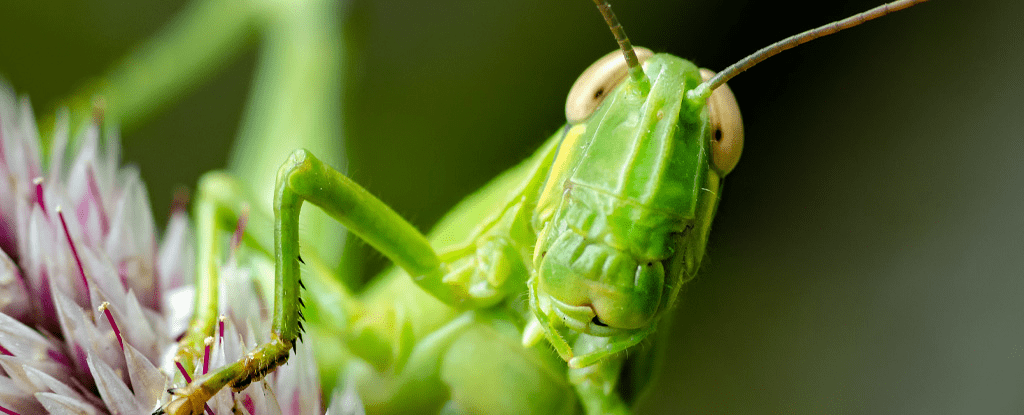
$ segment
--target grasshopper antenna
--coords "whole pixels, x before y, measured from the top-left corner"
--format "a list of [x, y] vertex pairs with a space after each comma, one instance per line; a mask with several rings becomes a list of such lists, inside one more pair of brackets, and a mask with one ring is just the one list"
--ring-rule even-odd
[[827, 24], [823, 26], [794, 35], [763, 48], [719, 72], [715, 76], [688, 92], [688, 99], [695, 101], [703, 102], [711, 95], [712, 91], [740, 73], [748, 69], [770, 57], [809, 41], [835, 33], [848, 28], [856, 26], [868, 21], [912, 6], [928, 0], [899, 0], [876, 7], [848, 18]]
[[629, 75], [633, 82], [640, 86], [641, 90], [645, 93], [650, 90], [650, 82], [643, 70], [640, 64], [636, 54], [623, 28], [612, 10], [610, 5], [607, 0], [593, 0], [595, 4], [601, 13], [620, 47], [629, 69]]

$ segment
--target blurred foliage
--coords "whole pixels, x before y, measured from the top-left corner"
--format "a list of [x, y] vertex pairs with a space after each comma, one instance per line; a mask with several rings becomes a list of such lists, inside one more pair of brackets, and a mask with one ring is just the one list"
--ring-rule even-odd
[[[652, 413], [1020, 413], [1024, 406], [1024, 206], [1024, 116], [1022, 1], [935, 1], [779, 55], [730, 82], [744, 112], [747, 135], [746, 155], [729, 178], [703, 272], [682, 294], [662, 382], [646, 408]], [[527, 155], [563, 123], [563, 97], [580, 70], [616, 46], [590, 1], [512, 1], [352, 1], [344, 27], [348, 40], [346, 92], [340, 112], [350, 175], [425, 230], [460, 198]], [[20, 93], [30, 94], [39, 114], [52, 110], [58, 102], [168, 23], [185, 6], [180, 0], [0, 3], [0, 70]], [[704, 67], [720, 69], [771, 41], [872, 7], [880, 1], [784, 2], [674, 0], [615, 3], [617, 13], [635, 44], [685, 57]], [[201, 172], [224, 167], [251, 89], [258, 39], [251, 39], [232, 61], [147, 120], [124, 132], [126, 160], [140, 164], [158, 215], [166, 214], [175, 185], [192, 186]]]

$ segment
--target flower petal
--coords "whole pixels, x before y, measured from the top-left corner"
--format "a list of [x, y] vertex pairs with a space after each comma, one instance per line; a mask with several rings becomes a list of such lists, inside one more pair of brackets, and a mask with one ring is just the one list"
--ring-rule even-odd
[[36, 414], [42, 412], [42, 407], [32, 395], [27, 394], [20, 388], [16, 385], [14, 380], [4, 376], [0, 376], [0, 401], [3, 407], [21, 414]]
[[321, 409], [320, 395], [317, 368], [312, 349], [304, 343], [300, 343], [295, 354], [293, 354], [286, 364], [277, 370], [275, 382], [277, 396], [285, 405], [282, 409], [283, 413], [289, 415], [298, 415], [318, 413]]
[[19, 110], [20, 120], [19, 126], [22, 139], [20, 143], [23, 149], [22, 154], [26, 176], [31, 179], [41, 176], [42, 171], [40, 161], [39, 135], [36, 126], [35, 119], [31, 104], [27, 97], [22, 97], [20, 100]]
[[87, 358], [88, 365], [96, 383], [97, 387], [104, 402], [114, 415], [128, 415], [145, 414], [149, 404], [143, 405], [135, 399], [134, 395], [131, 391], [123, 382], [121, 376], [105, 363], [101, 359], [97, 359], [90, 353]]
[[354, 382], [350, 379], [345, 383], [345, 387], [336, 389], [331, 398], [331, 404], [324, 415], [365, 415], [364, 407], [356, 390]]
[[56, 393], [42, 392], [35, 394], [36, 399], [41, 403], [48, 413], [55, 415], [94, 415], [98, 413], [96, 409], [90, 405], [86, 403], [73, 398]]
[[[123, 281], [138, 293], [156, 294], [155, 271], [152, 267], [156, 253], [155, 227], [152, 216], [148, 195], [136, 169], [123, 169], [125, 187], [116, 204], [115, 213], [111, 220], [111, 230], [105, 245], [106, 254], [116, 264]], [[156, 309], [159, 305], [158, 299], [153, 295], [144, 297], [140, 296], [139, 300], [148, 307]]]
[[27, 287], [17, 266], [4, 251], [0, 251], [0, 312], [9, 315], [15, 319], [20, 320], [27, 318], [31, 311], [30, 295]]
[[75, 353], [74, 361], [78, 367], [80, 373], [85, 373], [88, 363], [88, 356], [101, 356], [103, 361], [108, 364], [112, 362], [120, 362], [123, 358], [116, 336], [104, 317], [105, 329], [99, 329], [91, 321], [86, 319], [86, 311], [77, 306], [67, 297], [59, 293], [55, 293], [55, 297], [62, 331], [68, 347]]
[[157, 264], [157, 273], [160, 279], [160, 287], [165, 290], [179, 287], [187, 283], [192, 284], [194, 268], [193, 268], [195, 253], [191, 242], [194, 238], [189, 223], [188, 215], [183, 212], [174, 212], [170, 217], [158, 255]]
[[134, 392], [136, 400], [140, 402], [157, 402], [166, 390], [169, 379], [144, 356], [130, 344], [125, 344], [125, 357], [129, 374]]
[[33, 384], [37, 386], [37, 390], [44, 392], [49, 391], [78, 400], [83, 400], [82, 395], [64, 383], [44, 372], [35, 368], [29, 366], [25, 366], [24, 371], [27, 379]]
[[8, 315], [0, 313], [0, 346], [7, 350], [12, 354], [16, 356], [29, 356], [41, 350], [49, 348], [55, 348], [54, 344], [41, 334]]

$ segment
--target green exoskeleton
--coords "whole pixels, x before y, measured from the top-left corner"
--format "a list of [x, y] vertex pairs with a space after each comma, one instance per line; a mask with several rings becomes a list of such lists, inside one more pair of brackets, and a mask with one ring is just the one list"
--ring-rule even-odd
[[[200, 182], [196, 212], [200, 291], [196, 314], [178, 356], [185, 364], [196, 365], [203, 339], [211, 334], [216, 321], [215, 262], [219, 260], [220, 234], [233, 228], [241, 217], [248, 217], [245, 243], [276, 258], [272, 338], [241, 359], [171, 392], [170, 401], [157, 412], [176, 414], [200, 414], [206, 401], [224, 387], [243, 388], [284, 362], [307, 328], [315, 339], [322, 371], [354, 381], [368, 413], [628, 413], [651, 380], [663, 345], [655, 336], [666, 331], [669, 313], [681, 286], [697, 275], [725, 177], [739, 161], [743, 132], [737, 103], [723, 82], [767, 57], [801, 43], [923, 1], [898, 1], [776, 43], [717, 74], [674, 56], [632, 47], [605, 1], [595, 0], [622, 48], [588, 67], [569, 93], [566, 108], [567, 123], [532, 156], [457, 205], [427, 237], [362, 188], [303, 149], [295, 151], [278, 172], [273, 219], [260, 212], [246, 212], [246, 196], [237, 180], [214, 172]], [[357, 296], [333, 280], [311, 246], [299, 246], [298, 218], [304, 201], [316, 205], [397, 264]]]

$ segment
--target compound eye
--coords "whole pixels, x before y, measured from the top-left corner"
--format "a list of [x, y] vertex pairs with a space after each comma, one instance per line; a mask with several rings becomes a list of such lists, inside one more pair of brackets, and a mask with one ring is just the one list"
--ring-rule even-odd
[[[606, 55], [588, 67], [576, 81], [570, 90], [566, 104], [566, 119], [571, 124], [577, 123], [589, 117], [603, 101], [605, 97], [628, 76], [628, 67], [620, 49]], [[641, 64], [654, 54], [651, 50], [635, 46], [634, 50]]]
[[[710, 114], [710, 121], [712, 129], [711, 158], [713, 168], [722, 176], [728, 174], [737, 164], [741, 154], [743, 145], [743, 127], [740, 112], [734, 95], [726, 84], [722, 85], [713, 91], [707, 102]], [[701, 75], [705, 82], [714, 76], [716, 72], [706, 69], [700, 69]]]

